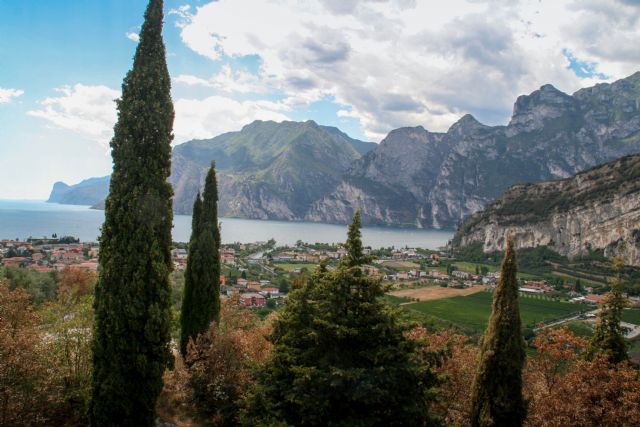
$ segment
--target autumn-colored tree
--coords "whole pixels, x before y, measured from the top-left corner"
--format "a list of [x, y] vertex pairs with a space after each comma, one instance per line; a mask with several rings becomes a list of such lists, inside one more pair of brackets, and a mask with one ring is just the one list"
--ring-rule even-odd
[[470, 342], [470, 338], [455, 333], [451, 330], [446, 330], [430, 333], [424, 327], [416, 327], [408, 334], [409, 338], [419, 340], [426, 343], [423, 347], [424, 363], [433, 366], [442, 381], [438, 389], [438, 398], [433, 407], [433, 411], [441, 418], [443, 425], [452, 426], [470, 426], [471, 396], [470, 392], [477, 367], [479, 348]]
[[526, 416], [526, 403], [522, 394], [522, 371], [525, 359], [525, 344], [522, 336], [518, 297], [517, 264], [513, 241], [509, 237], [502, 266], [500, 279], [494, 292], [491, 316], [482, 342], [479, 365], [473, 385], [472, 398], [471, 426], [521, 426]]
[[83, 297], [92, 293], [97, 277], [96, 273], [83, 269], [68, 267], [63, 270], [58, 276], [58, 298], [70, 299], [76, 301]]
[[237, 298], [231, 298], [222, 305], [220, 325], [211, 324], [208, 330], [198, 336], [195, 342], [191, 342], [186, 359], [189, 370], [188, 385], [192, 399], [198, 409], [215, 426], [233, 426], [238, 424], [239, 405], [245, 397], [249, 386], [253, 380], [251, 368], [261, 364], [269, 356], [272, 344], [265, 338], [269, 332], [269, 324], [261, 321], [254, 313], [239, 307]]
[[0, 280], [0, 427], [37, 424], [46, 422], [42, 415], [41, 406], [42, 401], [41, 388], [46, 372], [40, 353], [40, 339], [37, 328], [38, 324], [38, 317], [34, 312], [31, 302], [30, 297], [25, 290], [19, 288], [11, 291], [5, 281]]

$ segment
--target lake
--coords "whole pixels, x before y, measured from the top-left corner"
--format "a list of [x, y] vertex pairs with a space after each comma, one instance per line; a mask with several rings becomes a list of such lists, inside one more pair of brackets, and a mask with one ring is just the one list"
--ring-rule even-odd
[[[61, 205], [37, 201], [13, 200], [0, 200], [0, 239], [25, 239], [29, 237], [39, 237], [50, 236], [55, 232], [58, 236], [73, 235], [83, 241], [95, 241], [99, 235], [105, 212], [91, 209], [86, 206]], [[270, 221], [229, 218], [220, 218], [223, 243], [264, 241], [274, 238], [279, 245], [292, 245], [297, 241], [331, 243], [346, 241], [347, 226], [305, 222]], [[444, 245], [453, 237], [453, 230], [403, 229], [387, 227], [362, 227], [363, 243], [374, 248], [385, 247], [419, 247], [433, 249]], [[185, 242], [189, 240], [191, 223], [191, 216], [178, 215], [174, 216], [173, 241]]]

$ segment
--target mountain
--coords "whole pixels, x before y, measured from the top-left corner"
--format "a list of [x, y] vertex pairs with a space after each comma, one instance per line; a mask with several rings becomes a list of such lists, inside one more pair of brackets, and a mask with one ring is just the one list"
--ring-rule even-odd
[[569, 177], [581, 171], [626, 155], [640, 152], [640, 72], [610, 84], [600, 84], [568, 95], [548, 84], [526, 96], [520, 96], [515, 103], [511, 120], [506, 126], [485, 126], [469, 115], [464, 116], [445, 133], [432, 133], [420, 127], [394, 130], [373, 150], [354, 163], [333, 190], [315, 202], [305, 216], [305, 220], [345, 223], [359, 206], [362, 210], [363, 222], [369, 224], [446, 228], [452, 228], [496, 198], [513, 184]]
[[482, 243], [485, 253], [504, 249], [507, 235], [512, 235], [517, 249], [545, 245], [563, 255], [574, 257], [596, 249], [604, 249], [606, 255], [616, 254], [621, 250], [626, 262], [631, 265], [640, 265], [640, 154], [625, 157], [580, 173], [571, 178], [532, 184], [516, 185], [507, 190], [501, 197], [467, 219], [459, 228], [453, 240], [454, 246], [466, 246], [476, 243]]
[[221, 215], [239, 217], [263, 219], [298, 220], [303, 218], [311, 204], [336, 186], [343, 174], [355, 160], [374, 148], [375, 144], [352, 139], [336, 128], [321, 126], [312, 121], [292, 122], [255, 121], [238, 132], [225, 133], [212, 139], [192, 141], [176, 146], [173, 152], [171, 182], [175, 190], [174, 209], [179, 214], [190, 214], [195, 196], [202, 186], [210, 162], [215, 160], [218, 177]]
[[52, 203], [75, 205], [93, 205], [102, 201], [106, 198], [109, 188], [110, 176], [86, 179], [75, 185], [69, 185], [63, 182], [56, 182], [54, 185], [47, 202]]

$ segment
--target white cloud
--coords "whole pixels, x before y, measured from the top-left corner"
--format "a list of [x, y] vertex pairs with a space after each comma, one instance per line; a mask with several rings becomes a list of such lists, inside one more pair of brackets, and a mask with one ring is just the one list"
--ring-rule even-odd
[[[549, 82], [568, 92], [594, 83], [595, 77], [579, 77], [567, 67], [566, 50], [582, 62], [595, 64], [594, 71], [616, 79], [637, 71], [640, 55], [635, 43], [640, 37], [640, 9], [631, 2], [584, 0], [498, 2], [490, 0], [449, 0], [445, 2], [420, 2], [412, 0], [276, 0], [219, 0], [196, 8], [182, 7], [177, 12], [182, 40], [192, 50], [215, 61], [258, 54], [262, 62], [258, 76], [242, 83], [233, 72], [223, 84], [251, 92], [262, 85], [286, 95], [285, 104], [291, 106], [311, 103], [329, 95], [344, 107], [344, 111], [360, 120], [367, 136], [378, 139], [394, 127], [421, 124], [433, 130], [443, 130], [468, 111], [488, 123], [505, 123], [517, 96]], [[193, 76], [179, 76], [182, 83], [222, 88], [221, 76], [209, 79]]]
[[137, 43], [139, 42], [140, 38], [139, 34], [135, 32], [129, 32], [125, 34], [128, 39]]
[[[288, 120], [286, 113], [289, 107], [281, 103], [262, 100], [252, 100], [238, 101], [226, 96], [213, 96], [202, 99], [190, 99], [180, 98], [174, 101], [176, 116], [174, 124], [174, 145], [195, 138], [210, 138], [225, 132], [239, 130], [243, 125], [255, 120], [273, 120], [277, 121]], [[113, 127], [117, 118], [115, 99], [120, 96], [120, 92], [105, 86], [94, 86], [78, 84], [55, 89], [61, 95], [40, 100], [41, 108], [27, 112], [31, 116], [43, 119], [55, 127], [73, 132], [84, 138], [94, 141], [106, 147], [113, 135]]]
[[179, 75], [174, 79], [175, 82], [191, 86], [201, 86], [215, 89], [222, 92], [231, 93], [265, 93], [268, 89], [268, 83], [256, 75], [243, 70], [234, 70], [226, 63], [217, 74], [215, 74], [208, 79], [203, 79], [199, 77], [185, 74]]
[[24, 94], [23, 90], [8, 88], [4, 88], [0, 87], [0, 104], [6, 104], [12, 101], [12, 99], [20, 96]]
[[180, 143], [192, 139], [210, 138], [225, 132], [240, 130], [242, 126], [255, 120], [270, 120], [279, 121], [288, 120], [286, 113], [287, 107], [277, 102], [265, 101], [238, 101], [224, 96], [213, 96], [203, 99], [179, 99], [175, 101], [176, 117], [174, 124], [175, 142]]
[[55, 90], [61, 95], [47, 98], [39, 102], [40, 109], [28, 111], [29, 115], [43, 119], [58, 128], [72, 131], [84, 137], [102, 144], [106, 146], [113, 133], [113, 126], [117, 117], [114, 101], [120, 96], [120, 92], [103, 85], [94, 86], [90, 85], [77, 84], [73, 86], [64, 86]]

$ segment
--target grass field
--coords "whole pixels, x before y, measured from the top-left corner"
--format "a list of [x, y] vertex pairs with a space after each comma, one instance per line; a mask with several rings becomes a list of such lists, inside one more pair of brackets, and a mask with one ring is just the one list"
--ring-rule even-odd
[[623, 311], [623, 315], [622, 317], [623, 321], [637, 325], [640, 325], [640, 310], [638, 309], [629, 309]]
[[306, 263], [273, 263], [274, 267], [283, 269], [284, 270], [288, 272], [292, 271], [296, 269], [306, 268], [309, 272], [313, 272], [316, 268], [317, 266], [316, 264]]
[[[485, 329], [491, 310], [492, 292], [480, 292], [471, 295], [430, 301], [423, 301], [406, 305], [404, 307], [447, 321], [465, 328], [481, 331]], [[523, 327], [532, 326], [544, 321], [549, 321], [585, 310], [584, 306], [568, 303], [525, 297], [521, 297], [519, 301]]]

